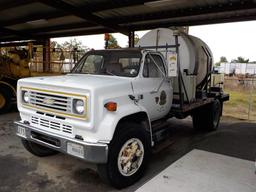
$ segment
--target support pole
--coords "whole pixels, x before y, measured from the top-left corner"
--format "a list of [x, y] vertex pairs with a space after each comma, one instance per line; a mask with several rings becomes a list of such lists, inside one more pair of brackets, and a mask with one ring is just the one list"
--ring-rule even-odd
[[[175, 39], [176, 50], [177, 56], [177, 60], [178, 76], [178, 84], [179, 92], [180, 106], [181, 111], [182, 109], [184, 104], [184, 100], [182, 90], [182, 74], [180, 68], [180, 64], [179, 49], [179, 42], [178, 40], [179, 32], [180, 31], [176, 30], [173, 35], [174, 35]], [[184, 88], [185, 90], [185, 87]]]
[[132, 48], [134, 47], [134, 39], [135, 35], [134, 31], [130, 31], [129, 34], [129, 47]]
[[44, 39], [43, 48], [43, 72], [50, 72], [50, 39], [46, 39], [45, 41]]

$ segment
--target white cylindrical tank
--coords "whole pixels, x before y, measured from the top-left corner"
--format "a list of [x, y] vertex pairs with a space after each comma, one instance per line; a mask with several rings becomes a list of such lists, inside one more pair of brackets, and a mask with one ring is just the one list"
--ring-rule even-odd
[[[187, 71], [188, 75], [196, 75], [196, 84], [199, 85], [204, 80], [207, 75], [211, 70], [212, 64], [212, 53], [209, 47], [200, 39], [196, 37], [187, 34], [180, 31], [178, 41], [180, 45], [179, 47], [180, 65], [181, 72]], [[175, 41], [174, 30], [167, 28], [159, 28], [150, 31], [143, 36], [136, 45], [137, 47], [158, 46], [175, 45]], [[157, 50], [161, 52], [165, 58], [168, 52], [175, 52], [175, 48], [169, 48], [166, 52], [166, 48], [158, 48]]]

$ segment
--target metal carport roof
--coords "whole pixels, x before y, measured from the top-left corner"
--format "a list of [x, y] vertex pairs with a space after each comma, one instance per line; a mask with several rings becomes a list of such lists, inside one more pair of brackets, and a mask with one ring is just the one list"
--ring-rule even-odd
[[256, 19], [256, 0], [244, 0], [240, 1], [236, 0], [157, 0], [159, 1], [146, 0], [62, 0], [0, 0], [0, 42], [34, 39], [44, 39], [54, 37], [97, 34], [109, 32], [120, 32], [127, 35], [132, 31], [149, 29], [159, 27], [182, 26], [188, 26], [205, 24], [229, 22], [252, 20]]

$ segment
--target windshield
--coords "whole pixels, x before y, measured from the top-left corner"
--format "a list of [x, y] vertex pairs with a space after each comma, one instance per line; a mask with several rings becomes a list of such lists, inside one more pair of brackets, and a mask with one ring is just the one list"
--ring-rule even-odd
[[138, 51], [131, 51], [127, 50], [123, 51], [112, 51], [107, 50], [103, 51], [92, 51], [87, 53], [79, 62], [74, 68], [71, 73], [83, 73], [101, 75], [112, 75], [116, 76], [133, 77], [137, 76], [139, 72], [140, 67], [141, 53]]

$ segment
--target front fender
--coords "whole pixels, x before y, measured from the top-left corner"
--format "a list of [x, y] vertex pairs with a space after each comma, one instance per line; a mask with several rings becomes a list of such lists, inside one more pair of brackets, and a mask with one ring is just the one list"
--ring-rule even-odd
[[100, 134], [106, 139], [102, 140], [101, 141], [101, 142], [108, 143], [112, 140], [114, 134], [119, 121], [123, 118], [136, 113], [140, 112], [144, 112], [148, 115], [147, 111], [138, 105], [132, 104], [126, 104], [128, 105], [124, 105], [120, 106], [116, 112], [107, 112], [103, 119], [100, 123], [98, 128], [99, 132], [98, 134]]

